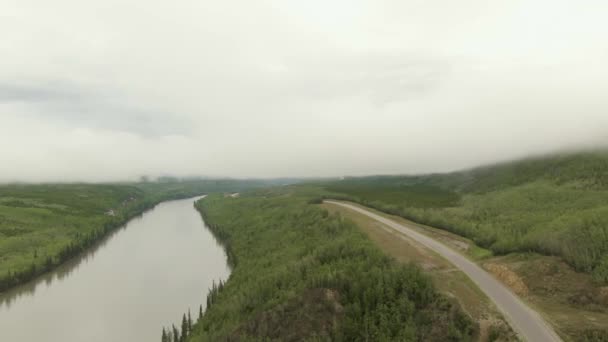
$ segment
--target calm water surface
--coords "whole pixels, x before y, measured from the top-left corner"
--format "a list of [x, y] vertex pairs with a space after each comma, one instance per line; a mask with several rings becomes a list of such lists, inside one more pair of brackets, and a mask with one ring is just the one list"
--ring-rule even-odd
[[161, 329], [173, 323], [180, 326], [182, 314], [190, 308], [194, 320], [198, 315], [199, 304], [204, 304], [207, 292], [213, 281], [226, 280], [230, 272], [224, 251], [207, 229], [193, 205], [195, 198], [162, 203], [152, 210], [133, 220], [94, 248], [90, 252], [35, 281], [0, 296], [0, 341], [23, 342], [53, 341], [62, 342], [140, 342], [160, 341]]

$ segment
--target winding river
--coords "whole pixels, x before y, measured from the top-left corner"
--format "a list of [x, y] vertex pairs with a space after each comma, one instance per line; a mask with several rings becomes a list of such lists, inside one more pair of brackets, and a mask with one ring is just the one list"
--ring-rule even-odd
[[198, 317], [199, 305], [204, 304], [208, 288], [215, 282], [227, 279], [230, 273], [224, 250], [205, 226], [201, 217], [193, 206], [195, 198], [161, 203], [153, 209], [134, 219], [93, 248], [88, 253], [63, 265], [58, 269], [30, 283], [0, 295], [0, 341], [23, 342], [43, 341], [56, 342], [140, 342], [160, 341], [162, 327], [174, 324], [180, 326], [182, 314], [190, 309], [194, 320]]

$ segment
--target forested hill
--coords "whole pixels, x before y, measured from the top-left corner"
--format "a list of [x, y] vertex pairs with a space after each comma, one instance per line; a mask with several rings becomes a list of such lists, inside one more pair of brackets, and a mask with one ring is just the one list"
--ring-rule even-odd
[[541, 180], [549, 181], [557, 185], [565, 185], [597, 190], [608, 190], [608, 150], [601, 151], [559, 154], [548, 156], [531, 158], [468, 170], [445, 175], [434, 175], [434, 181], [439, 185], [463, 192], [474, 192], [481, 193], [524, 184]]
[[562, 154], [532, 158], [452, 173], [415, 176], [382, 176], [351, 178], [323, 184], [335, 196], [352, 200], [423, 223], [452, 231], [470, 238], [480, 245], [498, 254], [532, 251], [544, 254], [559, 255], [578, 270], [592, 273], [598, 281], [608, 282], [608, 150]]
[[409, 186], [418, 185], [433, 186], [462, 193], [481, 193], [541, 180], [551, 181], [557, 184], [576, 183], [587, 188], [608, 190], [608, 150], [602, 150], [574, 153], [565, 153], [534, 157], [478, 167], [466, 170], [448, 173], [441, 173], [418, 175], [384, 175], [360, 177], [350, 177], [338, 182], [329, 182], [333, 185], [366, 186], [380, 187]]

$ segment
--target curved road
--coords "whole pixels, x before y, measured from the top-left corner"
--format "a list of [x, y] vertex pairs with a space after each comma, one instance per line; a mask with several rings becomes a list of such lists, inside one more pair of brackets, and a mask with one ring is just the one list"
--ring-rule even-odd
[[337, 201], [324, 201], [356, 211], [382, 223], [410, 237], [430, 249], [438, 253], [453, 264], [471, 278], [487, 296], [491, 299], [522, 338], [529, 342], [562, 341], [559, 337], [537, 312], [528, 307], [524, 302], [501, 283], [475, 263], [464, 256], [443, 244], [404, 225], [357, 206]]

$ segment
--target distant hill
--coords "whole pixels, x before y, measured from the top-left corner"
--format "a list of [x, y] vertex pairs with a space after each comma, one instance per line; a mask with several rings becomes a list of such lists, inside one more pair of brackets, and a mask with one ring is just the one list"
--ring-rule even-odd
[[449, 230], [470, 238], [480, 245], [498, 254], [532, 251], [550, 255], [559, 255], [578, 270], [592, 273], [598, 281], [608, 282], [608, 150], [557, 154], [520, 160], [451, 173], [414, 176], [380, 176], [349, 178], [324, 184], [327, 190], [349, 199], [426, 224]]

